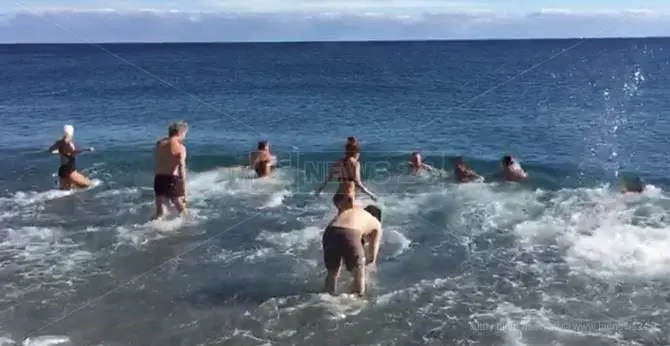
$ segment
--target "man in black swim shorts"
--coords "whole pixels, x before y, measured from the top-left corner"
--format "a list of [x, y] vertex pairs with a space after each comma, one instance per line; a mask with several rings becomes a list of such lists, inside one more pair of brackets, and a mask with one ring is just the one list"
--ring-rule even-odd
[[324, 232], [322, 239], [324, 255], [324, 261], [327, 272], [325, 283], [325, 290], [334, 296], [342, 262], [344, 261], [346, 269], [354, 275], [354, 281], [350, 292], [362, 296], [365, 292], [365, 268], [366, 262], [363, 238], [369, 238], [373, 249], [372, 260], [367, 262], [376, 264], [382, 235], [381, 221], [364, 209], [355, 205], [352, 197], [346, 197], [346, 208], [333, 219]]
[[169, 126], [168, 133], [168, 137], [162, 139], [157, 142], [154, 150], [155, 162], [155, 174], [153, 187], [155, 192], [156, 212], [154, 219], [161, 218], [164, 214], [164, 205], [168, 200], [177, 208], [180, 214], [184, 214], [186, 210], [186, 149], [183, 143], [185, 137], [188, 130], [188, 125], [184, 122], [177, 122]]

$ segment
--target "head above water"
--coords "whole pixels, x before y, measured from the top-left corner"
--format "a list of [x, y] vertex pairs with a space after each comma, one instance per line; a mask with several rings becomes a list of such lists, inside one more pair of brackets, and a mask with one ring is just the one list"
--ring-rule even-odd
[[347, 138], [347, 144], [354, 144], [358, 143], [358, 141], [355, 136], [350, 136], [348, 137]]
[[455, 166], [464, 165], [465, 163], [463, 156], [459, 156], [454, 158], [454, 164]]
[[257, 147], [258, 150], [265, 150], [269, 149], [269, 142], [265, 140], [263, 141], [259, 141]]
[[364, 208], [364, 210], [365, 210], [372, 215], [379, 221], [381, 222], [382, 220], [382, 214], [381, 209], [373, 205], [369, 205]]
[[411, 162], [415, 164], [417, 164], [421, 163], [422, 159], [422, 157], [420, 153], [418, 152], [412, 152], [410, 158]]
[[169, 137], [176, 137], [183, 138], [185, 137], [187, 132], [188, 132], [188, 124], [184, 121], [178, 121], [171, 124], [168, 129], [168, 133]]
[[72, 125], [68, 124], [65, 124], [63, 128], [63, 136], [69, 138], [73, 137], [74, 132], [74, 128]]
[[356, 143], [348, 143], [345, 147], [345, 157], [348, 158], [358, 158], [360, 154], [360, 148], [358, 144]]
[[633, 177], [635, 178], [627, 179], [625, 181], [626, 189], [630, 191], [641, 192], [645, 189], [645, 185], [646, 185], [645, 181], [640, 177]]
[[514, 162], [513, 158], [511, 155], [507, 155], [502, 158], [501, 162], [503, 166], [507, 167], [511, 166]]

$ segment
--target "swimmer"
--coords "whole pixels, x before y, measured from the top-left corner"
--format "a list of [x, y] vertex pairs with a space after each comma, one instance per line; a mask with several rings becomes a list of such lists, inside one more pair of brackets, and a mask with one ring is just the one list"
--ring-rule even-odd
[[624, 179], [622, 188], [621, 192], [624, 193], [640, 193], [644, 192], [646, 184], [643, 179], [639, 177], [634, 177], [636, 178], [630, 179], [632, 180]]
[[483, 180], [484, 178], [479, 175], [466, 164], [463, 157], [461, 156], [455, 158], [454, 163], [454, 173], [458, 181], [462, 183], [471, 182], [477, 180]]
[[250, 160], [249, 165], [256, 173], [259, 178], [268, 176], [274, 171], [275, 167], [275, 157], [271, 154], [269, 144], [267, 141], [260, 141], [257, 147], [257, 151], [252, 152], [250, 156]]
[[325, 186], [334, 178], [340, 182], [338, 189], [334, 195], [332, 200], [339, 213], [343, 208], [341, 204], [346, 196], [355, 199], [356, 188], [359, 188], [376, 202], [377, 198], [362, 184], [360, 176], [360, 150], [359, 145], [350, 143], [346, 147], [344, 158], [339, 159], [332, 165], [326, 178], [323, 183], [316, 191], [317, 197]]
[[48, 150], [48, 153], [60, 155], [60, 166], [58, 170], [59, 184], [61, 190], [70, 190], [73, 188], [81, 189], [89, 187], [92, 183], [90, 179], [77, 171], [76, 166], [76, 155], [85, 152], [91, 152], [95, 149], [91, 148], [81, 150], [77, 150], [73, 141], [74, 129], [73, 125], [65, 125], [63, 129], [63, 134], [62, 138], [56, 141]]
[[408, 167], [409, 165], [410, 172], [415, 174], [423, 170], [429, 171], [431, 172], [435, 170], [435, 168], [423, 162], [421, 154], [418, 152], [413, 152], [410, 157], [410, 161], [408, 163]]
[[525, 179], [529, 176], [525, 171], [517, 161], [517, 160], [510, 155], [506, 155], [501, 159], [501, 164], [503, 171], [504, 179], [507, 181], [520, 181]]
[[[344, 197], [342, 203], [343, 211], [336, 216], [329, 224], [323, 233], [322, 240], [324, 262], [327, 272], [325, 283], [325, 290], [333, 296], [336, 292], [337, 281], [340, 273], [342, 260], [344, 260], [346, 269], [353, 274], [354, 278], [350, 292], [360, 296], [364, 295], [366, 286], [365, 277], [365, 262], [377, 265], [380, 245], [383, 233], [380, 220], [362, 208], [354, 205], [354, 199], [350, 197]], [[372, 248], [372, 256], [371, 261], [366, 261], [363, 243], [364, 239], [370, 240]]]
[[186, 211], [186, 163], [187, 151], [183, 143], [188, 131], [188, 126], [186, 122], [179, 121], [170, 125], [168, 129], [168, 137], [158, 140], [154, 148], [155, 174], [153, 186], [155, 197], [156, 212], [153, 219], [160, 219], [165, 215], [164, 206], [169, 201], [174, 205], [181, 215], [185, 215]]
[[346, 145], [360, 145], [359, 141], [353, 136], [349, 136], [345, 145], [346, 148]]

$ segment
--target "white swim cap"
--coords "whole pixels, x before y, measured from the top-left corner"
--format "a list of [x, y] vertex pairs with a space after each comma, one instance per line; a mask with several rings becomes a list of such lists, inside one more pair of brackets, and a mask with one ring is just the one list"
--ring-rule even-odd
[[73, 136], [74, 132], [74, 128], [72, 125], [68, 124], [63, 126], [63, 134], [70, 137]]

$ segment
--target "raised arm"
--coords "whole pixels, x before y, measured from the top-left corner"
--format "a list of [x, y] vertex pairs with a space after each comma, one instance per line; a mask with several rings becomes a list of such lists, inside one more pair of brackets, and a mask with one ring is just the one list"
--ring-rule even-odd
[[356, 162], [354, 168], [355, 172], [354, 177], [354, 182], [359, 189], [360, 187], [360, 189], [374, 200], [376, 201], [377, 199], [375, 195], [366, 188], [363, 184], [361, 180], [360, 166], [360, 162]]

